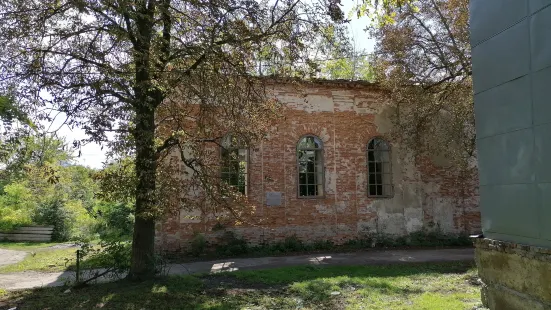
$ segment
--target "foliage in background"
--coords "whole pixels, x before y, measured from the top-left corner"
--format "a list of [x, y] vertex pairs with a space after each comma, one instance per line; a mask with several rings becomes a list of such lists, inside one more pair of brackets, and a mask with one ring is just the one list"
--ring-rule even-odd
[[13, 155], [14, 160], [9, 162], [6, 166], [0, 168], [0, 174], [7, 176], [0, 191], [0, 230], [8, 231], [18, 226], [25, 225], [54, 225], [53, 241], [61, 241], [102, 237], [113, 239], [128, 240], [132, 234], [133, 216], [133, 209], [132, 204], [124, 200], [120, 202], [116, 199], [121, 197], [105, 197], [113, 200], [103, 200], [101, 196], [101, 183], [97, 177], [98, 172], [89, 168], [72, 164], [70, 160], [72, 156], [70, 150], [64, 142], [52, 136], [28, 136], [23, 138], [18, 152]]
[[[51, 174], [56, 167], [62, 164], [70, 164], [73, 158], [69, 147], [64, 140], [58, 138], [53, 135], [43, 134], [33, 134], [18, 138], [16, 143], [3, 145], [4, 156], [2, 159], [4, 166], [1, 170], [2, 180], [0, 183], [0, 187], [3, 182], [9, 182], [23, 177], [28, 173], [27, 169], [41, 168], [43, 173], [50, 172]], [[46, 171], [49, 166], [49, 171]]]
[[13, 183], [4, 187], [4, 193], [0, 197], [0, 231], [8, 231], [17, 226], [22, 225], [27, 225], [32, 223], [32, 217], [36, 207], [33, 203], [33, 197], [32, 192], [21, 183]]
[[134, 217], [134, 209], [132, 204], [122, 202], [110, 203], [101, 201], [94, 207], [93, 211], [95, 219], [94, 231], [98, 233], [101, 240], [114, 240], [127, 241], [131, 239], [133, 231]]
[[394, 109], [395, 136], [407, 148], [423, 154], [441, 155], [459, 164], [458, 167], [468, 169], [468, 164], [475, 156], [475, 135], [470, 54], [468, 14], [468, 0], [418, 0], [409, 2], [397, 7], [388, 7], [386, 12], [392, 13], [393, 22], [371, 27], [371, 32], [377, 41], [375, 52], [376, 60], [374, 65], [377, 79], [381, 85], [389, 90], [391, 104]]
[[342, 56], [337, 56], [333, 59], [325, 61], [321, 67], [321, 76], [325, 78], [332, 79], [362, 80], [363, 81], [374, 81], [375, 76], [371, 64], [371, 60], [368, 55], [358, 54], [348, 55]]
[[411, 4], [415, 0], [364, 0], [356, 5], [355, 4], [354, 10], [358, 17], [366, 16], [370, 18], [373, 25], [382, 26], [382, 25], [391, 24], [396, 22], [396, 11], [407, 5]]
[[39, 225], [53, 225], [54, 229], [52, 235], [52, 241], [65, 241], [69, 239], [70, 235], [70, 228], [69, 226], [73, 219], [68, 211], [64, 207], [64, 202], [60, 199], [52, 196], [51, 200], [42, 201], [38, 206], [33, 217], [33, 222]]

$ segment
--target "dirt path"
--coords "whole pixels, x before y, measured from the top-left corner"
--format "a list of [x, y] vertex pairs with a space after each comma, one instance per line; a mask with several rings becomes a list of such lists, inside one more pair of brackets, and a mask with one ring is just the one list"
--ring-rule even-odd
[[12, 250], [0, 249], [0, 267], [7, 265], [18, 263], [24, 259], [28, 253], [24, 251], [18, 251]]
[[[205, 273], [229, 272], [239, 270], [253, 270], [274, 268], [287, 266], [310, 265], [377, 265], [386, 264], [443, 262], [474, 261], [474, 251], [471, 247], [461, 249], [401, 250], [382, 250], [347, 253], [332, 253], [277, 257], [240, 258], [178, 264], [172, 264], [168, 266], [168, 274], [174, 275]], [[70, 271], [53, 273], [27, 271], [18, 273], [0, 274], [0, 288], [10, 290], [25, 289], [44, 286], [62, 286], [69, 280], [75, 280], [75, 273]], [[99, 282], [110, 281], [110, 278], [102, 278]]]

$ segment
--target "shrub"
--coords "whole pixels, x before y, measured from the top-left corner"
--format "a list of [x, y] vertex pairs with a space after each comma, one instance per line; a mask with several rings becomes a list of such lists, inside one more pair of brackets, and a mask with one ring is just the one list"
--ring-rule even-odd
[[296, 252], [305, 250], [306, 248], [303, 242], [295, 235], [291, 235], [293, 236], [286, 237], [283, 242], [283, 248], [285, 252]]
[[133, 206], [128, 203], [113, 203], [101, 202], [94, 207], [94, 212], [97, 222], [94, 228], [95, 232], [99, 234], [100, 238], [104, 240], [129, 240], [132, 238], [134, 222]]
[[59, 198], [53, 198], [51, 199], [39, 204], [33, 216], [33, 222], [40, 225], [50, 225], [54, 226], [52, 237], [52, 241], [65, 241], [69, 240], [71, 229], [71, 225], [74, 221], [74, 219], [69, 211], [65, 209], [63, 200]]
[[99, 246], [94, 249], [92, 245], [86, 246], [82, 246], [83, 252], [83, 257], [87, 257], [85, 266], [88, 265], [95, 267], [113, 268], [121, 272], [126, 270], [130, 267], [131, 253], [131, 243], [124, 241], [100, 241]]
[[233, 256], [246, 254], [250, 252], [250, 248], [247, 242], [243, 239], [236, 236], [234, 232], [230, 231], [226, 231], [219, 239], [220, 245], [216, 247], [216, 251], [218, 255], [227, 256]]
[[84, 207], [81, 201], [72, 200], [65, 203], [64, 207], [68, 215], [67, 220], [71, 221], [67, 224], [69, 231], [69, 236], [70, 240], [87, 239], [92, 239], [95, 234], [95, 229], [96, 221]]
[[[386, 248], [416, 246], [431, 247], [454, 246], [469, 246], [473, 244], [468, 235], [464, 234], [443, 233], [440, 229], [423, 229], [404, 236], [400, 236], [378, 233], [365, 233], [362, 238], [349, 240], [341, 246], [335, 246], [333, 242], [329, 240], [317, 240], [311, 243], [306, 243], [302, 241], [295, 235], [287, 237], [282, 241], [270, 243], [266, 243], [256, 246], [250, 246], [244, 239], [237, 237], [232, 231], [227, 231], [223, 236], [219, 238], [219, 242], [216, 248], [216, 254], [220, 256], [232, 256], [249, 254], [260, 255], [268, 255], [316, 250], [331, 250], [339, 247], [347, 249]], [[192, 242], [192, 247], [191, 254], [196, 255], [203, 252], [204, 235], [197, 234]]]
[[[131, 243], [127, 241], [102, 241], [97, 245], [92, 243], [87, 240], [78, 243], [80, 247], [80, 258], [81, 260], [79, 272], [81, 276], [80, 283], [74, 283], [77, 287], [85, 284], [102, 276], [108, 277], [114, 279], [119, 279], [129, 271], [131, 260]], [[104, 268], [100, 272], [96, 268]]]
[[394, 236], [386, 234], [374, 233], [365, 234], [363, 238], [350, 240], [345, 245], [346, 247], [359, 248], [384, 247], [402, 247], [406, 246], [421, 247], [432, 247], [455, 246], [468, 246], [472, 245], [472, 242], [467, 234], [444, 233], [438, 228], [433, 229], [422, 229], [404, 236]]
[[313, 242], [310, 247], [314, 250], [330, 250], [335, 248], [335, 246], [333, 242], [329, 240], [317, 240]]
[[194, 256], [198, 256], [204, 253], [207, 246], [207, 242], [203, 234], [197, 233], [195, 233], [191, 243], [191, 254]]

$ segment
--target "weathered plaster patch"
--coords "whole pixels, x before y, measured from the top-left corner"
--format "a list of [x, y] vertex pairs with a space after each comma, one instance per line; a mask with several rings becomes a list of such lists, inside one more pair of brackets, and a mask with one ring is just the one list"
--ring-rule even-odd
[[396, 213], [392, 214], [386, 213], [386, 210], [378, 210], [378, 232], [383, 233], [389, 235], [405, 235], [405, 224], [404, 217], [403, 213]]
[[331, 215], [335, 214], [335, 209], [333, 206], [321, 204], [317, 204], [319, 205], [315, 205], [315, 209], [321, 214], [327, 215]]
[[393, 115], [396, 111], [396, 109], [388, 105], [383, 105], [379, 111], [375, 115], [375, 117], [374, 122], [377, 128], [377, 131], [381, 133], [382, 134], [386, 134], [391, 132], [393, 126], [392, 119]]
[[423, 210], [420, 208], [406, 208], [405, 210], [404, 208], [405, 228], [407, 233], [412, 233], [421, 230], [423, 227]]

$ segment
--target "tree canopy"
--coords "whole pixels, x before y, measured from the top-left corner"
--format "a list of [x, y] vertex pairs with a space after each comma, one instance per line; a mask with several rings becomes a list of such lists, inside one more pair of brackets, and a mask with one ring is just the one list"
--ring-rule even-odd
[[395, 110], [396, 135], [405, 146], [426, 154], [441, 154], [458, 163], [467, 164], [475, 154], [475, 136], [469, 36], [468, 11], [468, 0], [417, 0], [404, 3], [400, 6], [390, 6], [385, 14], [391, 14], [394, 21], [384, 24], [375, 24], [370, 31], [377, 41], [375, 54], [377, 59], [374, 64], [377, 77], [381, 84], [389, 90], [391, 103]]
[[[220, 131], [235, 132], [250, 139], [262, 137], [270, 118], [277, 112], [277, 103], [267, 99], [264, 80], [255, 76], [260, 59], [270, 59], [272, 75], [287, 75], [290, 63], [309, 64], [310, 48], [322, 40], [330, 39], [324, 30], [332, 27], [332, 33], [343, 33], [340, 24], [345, 19], [336, 0], [305, 2], [295, 0], [261, 1], [235, 0], [196, 1], [178, 0], [86, 0], [34, 1], [0, 0], [0, 43], [4, 49], [0, 52], [0, 92], [10, 92], [21, 106], [30, 107], [35, 118], [48, 121], [63, 116], [66, 126], [83, 128], [91, 141], [106, 141], [115, 150], [124, 150], [135, 158], [135, 208], [136, 216], [132, 252], [131, 278], [144, 278], [154, 273], [154, 233], [159, 201], [158, 186], [169, 188], [170, 184], [159, 183], [157, 174], [164, 169], [162, 157], [178, 147], [182, 163], [194, 171], [200, 181], [203, 170], [197, 168], [202, 165], [197, 156], [201, 141], [213, 140]], [[293, 74], [308, 74], [308, 65], [301, 70], [293, 70]], [[190, 128], [181, 121], [191, 119], [195, 125]], [[220, 191], [206, 191], [216, 194]]]

